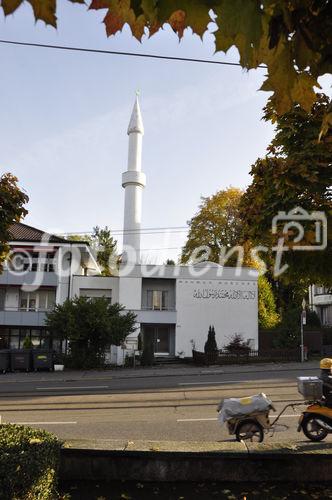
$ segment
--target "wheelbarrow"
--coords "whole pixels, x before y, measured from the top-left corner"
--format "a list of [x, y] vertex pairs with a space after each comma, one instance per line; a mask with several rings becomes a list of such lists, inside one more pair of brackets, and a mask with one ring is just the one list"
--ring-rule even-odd
[[[271, 432], [272, 433], [276, 430], [277, 422], [287, 409], [291, 407], [294, 411], [295, 406], [301, 405], [304, 403], [291, 403], [287, 404], [275, 418], [271, 422], [270, 415], [271, 410], [276, 411], [276, 410], [271, 401], [263, 411], [254, 411], [246, 413], [242, 415], [227, 418], [226, 422], [229, 434], [236, 436], [236, 440], [240, 441], [263, 442], [265, 433]], [[221, 411], [223, 402], [222, 401], [218, 407], [217, 411]], [[282, 427], [289, 428], [283, 424]]]

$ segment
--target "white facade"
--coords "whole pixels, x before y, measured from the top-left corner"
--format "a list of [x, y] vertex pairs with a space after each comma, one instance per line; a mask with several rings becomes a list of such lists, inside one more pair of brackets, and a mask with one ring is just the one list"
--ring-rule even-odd
[[311, 285], [309, 289], [309, 304], [310, 308], [316, 312], [321, 322], [322, 326], [332, 326], [332, 296], [331, 289], [327, 287], [315, 285]]
[[225, 268], [209, 262], [195, 266], [148, 266], [136, 265], [128, 276], [122, 276], [121, 268], [118, 277], [108, 278], [79, 276], [73, 278], [73, 295], [86, 295], [85, 290], [97, 289], [99, 294], [90, 296], [104, 296], [106, 289], [111, 289], [112, 302], [119, 302], [124, 305], [126, 310], [135, 312], [137, 319], [137, 330], [127, 341], [128, 348], [137, 350], [137, 336], [141, 332], [143, 337], [152, 336], [156, 355], [165, 356], [191, 356], [193, 346], [197, 350], [203, 350], [209, 326], [214, 325], [218, 347], [222, 348], [234, 334], [241, 334], [244, 339], [248, 341], [253, 349], [258, 348], [258, 307], [257, 272], [251, 269], [243, 268], [237, 271], [232, 268]]

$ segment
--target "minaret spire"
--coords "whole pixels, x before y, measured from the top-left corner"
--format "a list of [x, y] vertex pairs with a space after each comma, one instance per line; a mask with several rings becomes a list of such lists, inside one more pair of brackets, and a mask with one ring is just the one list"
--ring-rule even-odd
[[140, 237], [141, 223], [142, 201], [142, 192], [146, 182], [145, 174], [141, 170], [142, 144], [142, 140], [144, 133], [144, 128], [139, 103], [138, 95], [137, 93], [127, 132], [129, 137], [128, 158], [128, 166], [127, 171], [122, 174], [122, 185], [125, 190], [124, 223], [124, 227], [123, 246], [127, 247], [128, 255], [133, 255], [138, 264], [140, 260]]

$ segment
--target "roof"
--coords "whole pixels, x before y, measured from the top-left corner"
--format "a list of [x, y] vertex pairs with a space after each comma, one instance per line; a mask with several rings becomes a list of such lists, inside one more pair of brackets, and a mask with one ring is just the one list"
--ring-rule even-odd
[[132, 133], [137, 133], [144, 134], [144, 129], [142, 117], [139, 104], [138, 97], [137, 95], [136, 98], [129, 124], [127, 132], [128, 135]]
[[[71, 240], [67, 240], [58, 236], [54, 235], [25, 224], [16, 222], [13, 222], [10, 226], [9, 230], [10, 236], [11, 241], [30, 242], [41, 242], [43, 241], [47, 243], [71, 243]], [[87, 243], [83, 242], [75, 241], [72, 243]]]

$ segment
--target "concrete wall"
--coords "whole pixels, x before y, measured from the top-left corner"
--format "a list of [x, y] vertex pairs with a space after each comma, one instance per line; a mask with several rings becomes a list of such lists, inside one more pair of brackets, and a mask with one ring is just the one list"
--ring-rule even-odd
[[142, 293], [142, 278], [126, 277], [121, 277], [119, 284], [119, 303], [125, 306], [126, 309], [131, 310], [137, 310], [141, 309]]
[[91, 290], [95, 291], [95, 296], [109, 296], [111, 291], [112, 303], [119, 302], [119, 279], [115, 277], [93, 276], [95, 277], [83, 276], [73, 276], [72, 283], [72, 297], [85, 295], [91, 296], [87, 291]]
[[177, 304], [176, 352], [184, 351], [186, 356], [190, 356], [192, 348], [190, 340], [194, 340], [197, 350], [203, 351], [208, 331], [209, 325], [214, 325], [216, 333], [216, 339], [219, 349], [229, 341], [227, 337], [237, 333], [242, 334], [244, 339], [253, 339], [255, 348], [258, 348], [258, 317], [257, 284], [256, 280], [239, 281], [235, 280], [230, 281], [222, 280], [184, 280], [178, 279], [176, 288]]

